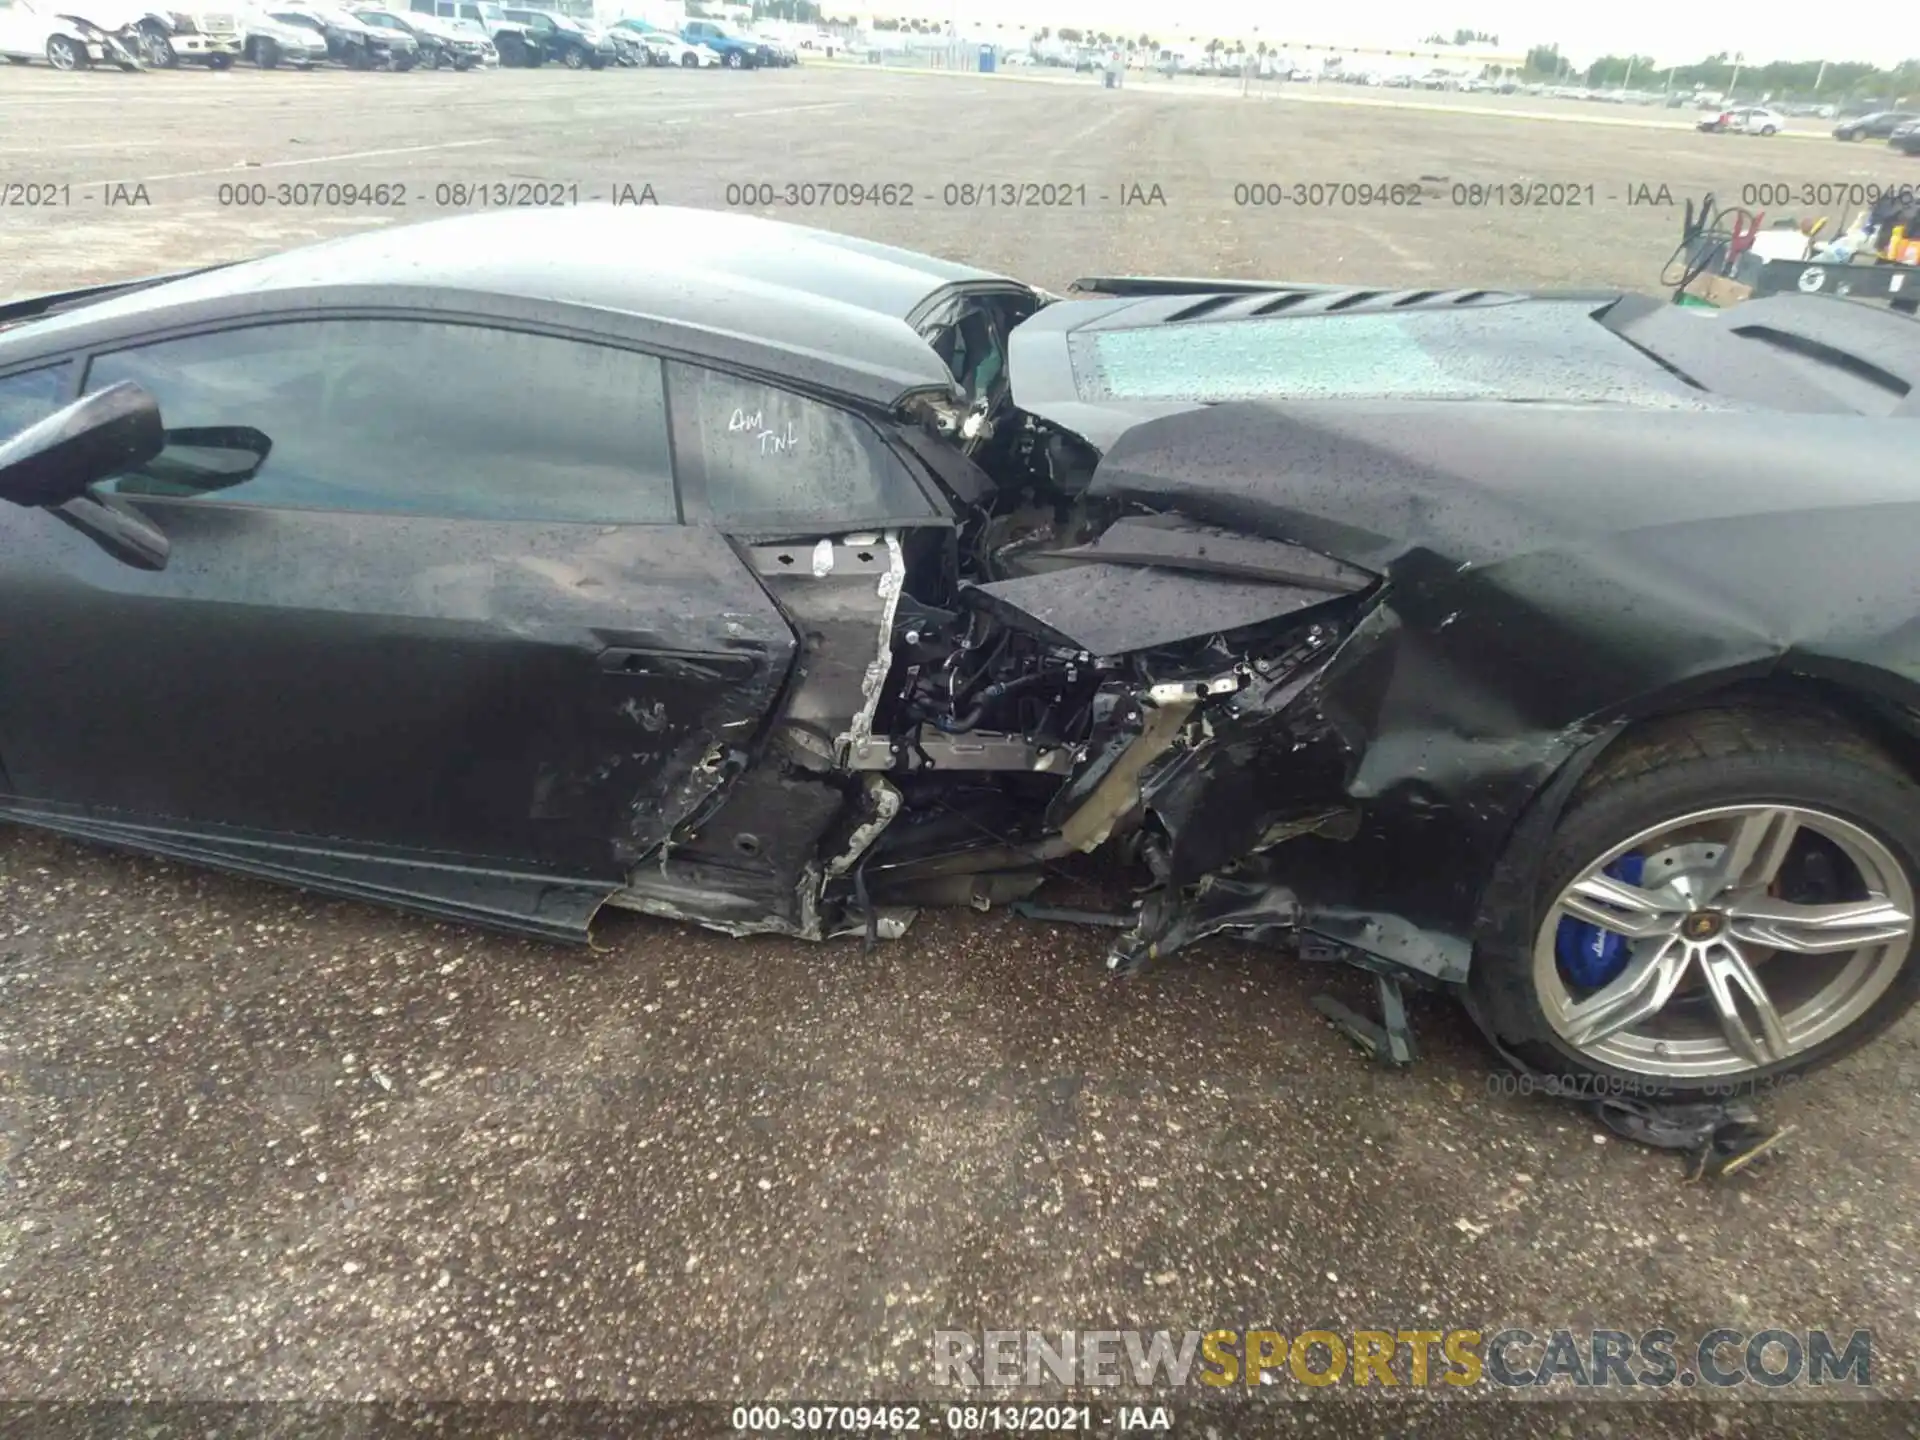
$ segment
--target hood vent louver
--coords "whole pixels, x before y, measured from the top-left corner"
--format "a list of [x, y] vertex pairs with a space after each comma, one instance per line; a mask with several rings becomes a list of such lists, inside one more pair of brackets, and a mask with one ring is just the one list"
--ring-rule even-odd
[[1301, 303], [1309, 298], [1311, 292], [1292, 292], [1264, 302], [1253, 309], [1251, 315], [1264, 316], [1275, 314]]
[[1524, 293], [1494, 290], [1391, 290], [1369, 289], [1337, 290], [1313, 288], [1253, 294], [1237, 293], [1207, 295], [1167, 315], [1161, 323], [1204, 321], [1219, 323], [1284, 315], [1301, 317], [1425, 309], [1445, 309], [1499, 305], [1529, 299]]
[[1199, 318], [1245, 298], [1243, 296], [1232, 294], [1210, 296], [1167, 317], [1167, 324]]

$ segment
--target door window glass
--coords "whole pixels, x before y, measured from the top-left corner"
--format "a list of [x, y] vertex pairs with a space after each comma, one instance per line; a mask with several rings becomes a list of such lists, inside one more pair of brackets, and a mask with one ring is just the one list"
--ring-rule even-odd
[[843, 410], [769, 385], [696, 366], [668, 363], [679, 472], [690, 493], [701, 493], [712, 519], [757, 530], [853, 526], [929, 516], [933, 509], [903, 466], [870, 425]]
[[265, 325], [163, 342], [96, 358], [87, 377], [90, 390], [131, 379], [156, 396], [167, 428], [240, 427], [259, 433], [271, 447], [258, 465], [206, 464], [205, 438], [170, 448], [146, 468], [109, 484], [123, 494], [208, 495], [230, 503], [503, 520], [670, 523], [677, 518], [659, 360], [635, 352], [507, 330], [432, 322], [342, 320]]
[[62, 363], [16, 374], [0, 380], [0, 440], [54, 413], [67, 397], [69, 381], [69, 364]]

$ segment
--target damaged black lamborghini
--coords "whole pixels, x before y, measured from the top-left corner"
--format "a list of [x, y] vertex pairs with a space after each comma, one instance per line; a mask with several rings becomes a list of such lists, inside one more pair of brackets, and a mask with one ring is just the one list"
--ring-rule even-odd
[[1098, 851], [1131, 866], [1140, 890], [1108, 963], [1122, 974], [1225, 932], [1459, 991], [1494, 1039], [1539, 1068], [1681, 1096], [1804, 1070], [1866, 1042], [1914, 1000], [1913, 914], [1920, 875], [1920, 480], [1911, 475], [1920, 321], [1846, 302], [1793, 295], [1704, 313], [1629, 294], [1371, 290], [1212, 280], [1096, 278], [1063, 299], [996, 275], [851, 238], [723, 213], [595, 207], [482, 214], [359, 235], [258, 261], [0, 306], [0, 611], [0, 820], [541, 936], [579, 941], [606, 904], [745, 933], [894, 936], [920, 907], [1014, 902], [1063, 857]]

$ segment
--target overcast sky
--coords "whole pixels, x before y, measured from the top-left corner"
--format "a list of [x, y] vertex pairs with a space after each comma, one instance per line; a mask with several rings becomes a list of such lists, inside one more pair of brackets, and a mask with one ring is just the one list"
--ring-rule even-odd
[[[1537, 0], [1362, 0], [1348, 5], [1287, 7], [1284, 17], [1262, 0], [1038, 0], [957, 0], [958, 13], [981, 21], [1079, 26], [1171, 37], [1249, 34], [1256, 25], [1263, 39], [1392, 47], [1416, 43], [1427, 34], [1465, 27], [1498, 35], [1505, 50], [1558, 42], [1562, 52], [1583, 63], [1608, 52], [1651, 54], [1661, 65], [1694, 61], [1721, 50], [1744, 53], [1750, 61], [1815, 58], [1854, 59], [1886, 66], [1920, 56], [1920, 7], [1895, 4], [1833, 12], [1789, 4], [1679, 4], [1640, 0], [1613, 0], [1599, 4], [1550, 4]], [[920, 6], [901, 5], [901, 13], [940, 13], [944, 0], [922, 0]], [[1844, 12], [1844, 23], [1829, 24], [1818, 17]]]

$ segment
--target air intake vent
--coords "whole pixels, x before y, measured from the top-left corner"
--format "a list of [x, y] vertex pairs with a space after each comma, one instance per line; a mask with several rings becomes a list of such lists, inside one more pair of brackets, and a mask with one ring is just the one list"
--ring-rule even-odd
[[1251, 313], [1257, 316], [1265, 316], [1279, 313], [1304, 301], [1309, 298], [1309, 292], [1294, 292], [1279, 296], [1256, 307]]
[[1239, 295], [1228, 294], [1210, 296], [1167, 317], [1168, 323], [1190, 320], [1204, 316], [1245, 298]]
[[1380, 297], [1382, 292], [1364, 290], [1354, 292], [1333, 302], [1326, 307], [1329, 312], [1339, 311], [1361, 306]]
[[1414, 291], [1401, 297], [1393, 302], [1394, 308], [1398, 308], [1420, 304], [1432, 299], [1441, 292], [1429, 291]]
[[1474, 290], [1462, 294], [1455, 297], [1452, 303], [1456, 305], [1466, 305], [1476, 303], [1489, 297], [1489, 292], [1482, 290]]

